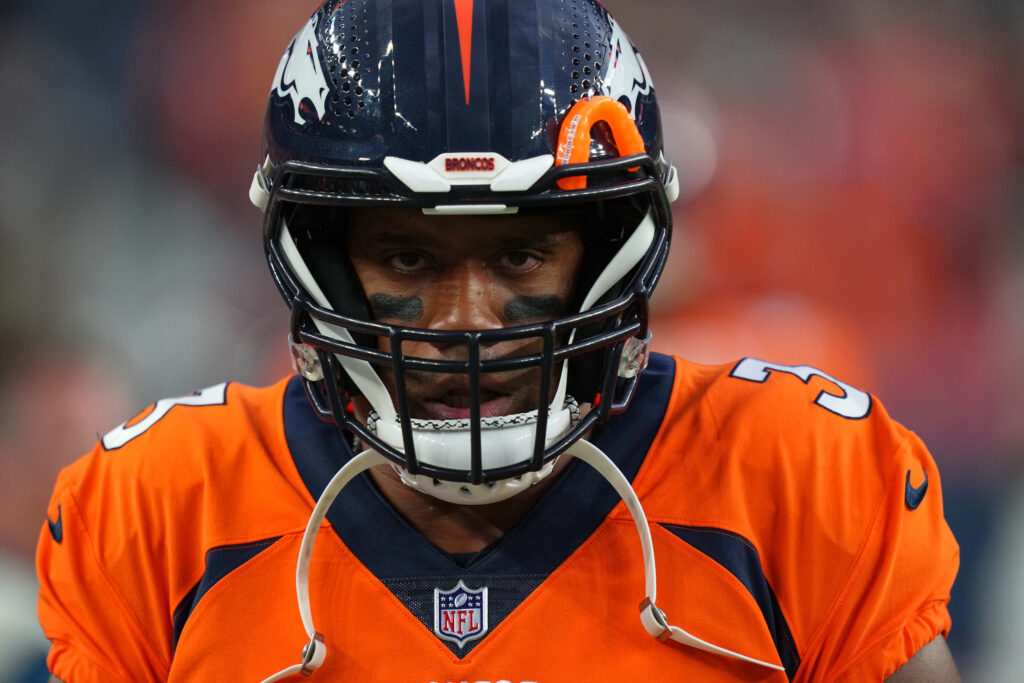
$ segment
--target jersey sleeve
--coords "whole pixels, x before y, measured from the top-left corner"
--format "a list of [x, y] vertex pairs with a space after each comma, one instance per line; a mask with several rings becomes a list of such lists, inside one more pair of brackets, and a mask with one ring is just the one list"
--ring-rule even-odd
[[[288, 378], [261, 389], [223, 383], [186, 396], [160, 400], [104, 436], [93, 450], [60, 472], [37, 545], [37, 572], [40, 584], [38, 612], [42, 629], [52, 643], [47, 662], [51, 672], [66, 683], [165, 681], [171, 673], [173, 655], [206, 565], [206, 551], [212, 547], [241, 543], [273, 535], [255, 527], [265, 518], [278, 525], [295, 504], [277, 499], [265, 501], [266, 472], [277, 482], [283, 464], [290, 464], [281, 418], [282, 399]], [[291, 492], [294, 485], [285, 483], [282, 490]], [[239, 512], [245, 503], [250, 513]]]
[[[105, 529], [95, 523], [96, 511], [79, 503], [77, 477], [88, 471], [89, 456], [61, 473], [48, 508], [48, 522], [44, 523], [37, 549], [37, 572], [40, 582], [38, 609], [40, 623], [52, 645], [46, 662], [51, 673], [66, 683], [85, 683], [105, 681], [151, 681], [165, 678], [168, 667], [167, 656], [151, 643], [141, 618], [133, 609], [122, 588], [124, 577], [117, 576], [103, 561], [104, 550], [98, 546], [98, 541], [121, 532], [115, 526]], [[115, 552], [127, 553], [128, 544], [114, 542]], [[118, 491], [106, 490], [107, 497], [117, 499]]]
[[[675, 429], [697, 432], [687, 450], [705, 454], [683, 474], [687, 479], [713, 482], [719, 495], [701, 503], [700, 514], [708, 526], [728, 529], [749, 539], [757, 549], [765, 579], [777, 597], [779, 615], [792, 635], [799, 657], [795, 681], [882, 681], [909, 660], [920, 648], [951, 627], [947, 605], [959, 563], [959, 549], [944, 517], [939, 470], [921, 439], [890, 416], [880, 400], [813, 367], [784, 365], [746, 358], [733, 366], [691, 370], [691, 387], [706, 382], [708, 392], [686, 391], [701, 399], [694, 418]], [[698, 373], [719, 374], [701, 381]]]
[[801, 667], [801, 680], [882, 681], [909, 660], [919, 649], [939, 635], [946, 636], [952, 623], [946, 606], [959, 563], [959, 548], [944, 518], [939, 473], [933, 460], [918, 436], [896, 425], [892, 427], [903, 437], [890, 457], [880, 462], [887, 480], [899, 480], [903, 486], [893, 486], [876, 506], [873, 519], [846, 580], [814, 639], [811, 659]]

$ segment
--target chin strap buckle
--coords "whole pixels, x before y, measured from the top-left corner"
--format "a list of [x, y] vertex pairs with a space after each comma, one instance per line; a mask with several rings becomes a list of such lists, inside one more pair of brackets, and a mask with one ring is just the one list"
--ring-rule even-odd
[[302, 656], [302, 667], [299, 673], [305, 676], [309, 676], [322, 665], [326, 657], [326, 648], [323, 634], [319, 632], [315, 632], [309, 643], [303, 647]]

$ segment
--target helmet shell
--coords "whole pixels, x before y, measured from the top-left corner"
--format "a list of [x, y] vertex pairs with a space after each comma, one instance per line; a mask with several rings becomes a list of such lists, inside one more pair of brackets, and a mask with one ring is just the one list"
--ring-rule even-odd
[[[265, 153], [274, 167], [287, 160], [342, 167], [380, 168], [386, 155], [425, 163], [444, 153], [490, 152], [514, 162], [556, 152], [559, 125], [566, 111], [584, 96], [605, 95], [622, 102], [632, 114], [650, 157], [658, 160], [662, 149], [661, 123], [650, 74], [630, 40], [600, 3], [590, 0], [531, 1], [495, 0], [349, 0], [327, 2], [305, 24], [284, 53], [271, 88], [264, 126]], [[595, 134], [591, 160], [618, 155], [608, 137]]]

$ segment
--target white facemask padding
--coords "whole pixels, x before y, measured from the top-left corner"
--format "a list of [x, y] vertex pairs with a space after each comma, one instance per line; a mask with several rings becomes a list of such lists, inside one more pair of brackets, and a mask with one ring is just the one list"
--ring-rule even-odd
[[[480, 432], [482, 469], [493, 469], [521, 462], [523, 454], [532, 454], [533, 450], [538, 411], [492, 418], [482, 418]], [[415, 434], [417, 459], [422, 463], [446, 469], [466, 469], [471, 446], [471, 421], [467, 419], [457, 420], [426, 420], [412, 419], [412, 426]], [[573, 425], [572, 408], [564, 406], [550, 413], [546, 428], [547, 443], [553, 442]], [[400, 424], [376, 419], [372, 426], [385, 442], [393, 445], [400, 444], [402, 439]]]
[[[453, 503], [474, 505], [498, 502], [510, 498], [546, 477], [553, 469], [555, 460], [551, 460], [537, 470], [514, 477], [480, 484], [441, 480], [424, 475], [412, 475], [403, 467], [392, 465], [404, 484], [442, 500]], [[525, 413], [482, 418], [480, 427], [481, 461], [482, 470], [521, 463], [533, 456], [538, 410]], [[458, 470], [468, 470], [471, 448], [471, 420], [413, 420], [412, 424], [417, 458], [420, 463]], [[545, 445], [551, 444], [579, 422], [580, 412], [576, 400], [570, 399], [557, 411], [552, 411], [546, 426]], [[386, 423], [373, 416], [367, 426], [388, 443], [400, 447], [403, 442], [400, 425], [396, 422]]]

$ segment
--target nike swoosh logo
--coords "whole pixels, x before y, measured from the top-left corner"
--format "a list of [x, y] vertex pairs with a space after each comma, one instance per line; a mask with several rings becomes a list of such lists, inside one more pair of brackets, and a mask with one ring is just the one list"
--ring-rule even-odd
[[61, 507], [58, 503], [58, 517], [55, 523], [47, 517], [47, 521], [51, 535], [56, 543], [61, 543], [63, 538], [62, 513]]
[[922, 502], [926, 493], [928, 485], [928, 478], [927, 473], [922, 470], [924, 475], [924, 480], [922, 484], [917, 487], [913, 487], [910, 482], [911, 472], [908, 469], [905, 482], [905, 501], [906, 507], [910, 510], [915, 510]]

